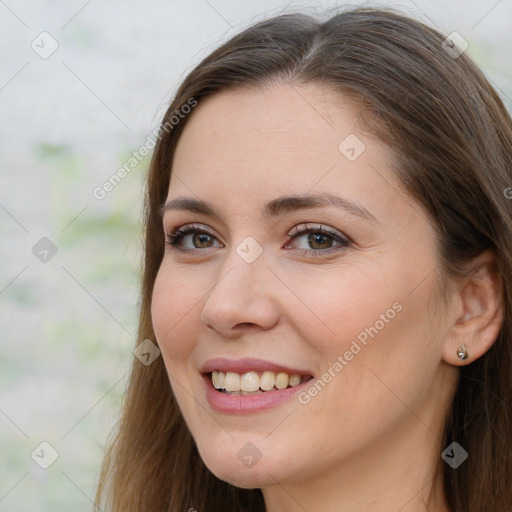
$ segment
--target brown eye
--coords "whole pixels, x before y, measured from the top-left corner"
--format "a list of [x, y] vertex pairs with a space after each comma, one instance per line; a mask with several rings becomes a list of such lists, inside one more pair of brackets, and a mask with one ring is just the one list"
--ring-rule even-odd
[[308, 234], [308, 242], [313, 249], [326, 249], [331, 247], [333, 239], [330, 235], [328, 235], [321, 233], [315, 234]]
[[211, 235], [205, 233], [199, 232], [195, 232], [197, 233], [192, 233], [192, 242], [195, 247], [200, 248], [205, 248], [210, 247], [209, 242], [213, 241], [213, 237], [211, 237]]
[[[351, 246], [351, 241], [341, 233], [330, 229], [321, 225], [317, 227], [311, 227], [307, 223], [302, 231], [298, 225], [287, 235], [292, 236], [292, 242], [287, 243], [285, 248], [289, 249], [293, 249], [293, 243], [295, 243], [295, 248], [298, 253], [303, 255], [320, 256], [334, 252]], [[305, 241], [302, 242], [296, 242], [301, 239]]]
[[[213, 244], [216, 240], [215, 236], [203, 227], [198, 227], [191, 226], [178, 229], [171, 233], [166, 234], [165, 242], [170, 246], [175, 247], [179, 250], [185, 252], [195, 252], [200, 249], [207, 249], [214, 246]], [[222, 243], [218, 246], [222, 247]]]

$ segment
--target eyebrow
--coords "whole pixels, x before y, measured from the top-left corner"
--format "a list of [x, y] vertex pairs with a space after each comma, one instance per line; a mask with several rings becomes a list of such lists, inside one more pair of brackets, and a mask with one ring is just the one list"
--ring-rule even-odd
[[[266, 218], [270, 218], [294, 211], [316, 208], [323, 208], [333, 206], [372, 222], [378, 223], [377, 218], [372, 213], [359, 203], [328, 193], [320, 194], [282, 196], [272, 200], [262, 207], [261, 212], [262, 217]], [[178, 197], [163, 204], [160, 209], [161, 217], [166, 212], [172, 210], [183, 210], [214, 217], [222, 221], [222, 217], [219, 211], [211, 204], [203, 200], [192, 198], [182, 197]]]

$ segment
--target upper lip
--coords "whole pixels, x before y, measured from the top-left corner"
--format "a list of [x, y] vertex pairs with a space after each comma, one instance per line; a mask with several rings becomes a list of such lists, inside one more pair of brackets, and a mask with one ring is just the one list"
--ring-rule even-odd
[[200, 369], [200, 373], [209, 373], [215, 370], [226, 372], [231, 372], [243, 374], [252, 371], [261, 372], [265, 371], [282, 372], [289, 374], [312, 375], [308, 370], [297, 368], [292, 368], [269, 361], [254, 358], [230, 359], [220, 357], [207, 360]]

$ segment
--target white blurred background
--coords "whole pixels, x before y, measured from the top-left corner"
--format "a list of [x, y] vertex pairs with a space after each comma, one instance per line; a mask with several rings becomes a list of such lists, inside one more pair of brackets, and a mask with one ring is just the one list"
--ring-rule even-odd
[[[180, 81], [195, 64], [221, 42], [253, 22], [282, 12], [303, 11], [315, 14], [346, 3], [330, 2], [203, 0], [177, 1], [67, 0], [0, 0], [0, 485], [0, 512], [91, 511], [104, 445], [117, 416], [136, 339], [138, 274], [141, 255], [140, 223], [143, 179], [151, 156], [143, 159], [121, 183], [101, 200], [94, 197], [93, 190], [105, 182], [139, 148], [156, 127]], [[457, 30], [469, 43], [468, 51], [499, 91], [508, 107], [512, 111], [512, 4], [510, 0], [457, 1], [411, 1], [370, 3], [397, 7], [448, 34]]]

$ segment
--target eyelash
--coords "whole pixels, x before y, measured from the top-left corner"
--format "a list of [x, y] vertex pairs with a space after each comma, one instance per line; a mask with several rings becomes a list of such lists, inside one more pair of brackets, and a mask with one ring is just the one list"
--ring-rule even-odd
[[[299, 235], [303, 235], [311, 233], [317, 233], [327, 235], [340, 245], [323, 250], [321, 249], [294, 249], [298, 254], [304, 256], [310, 256], [321, 257], [351, 246], [352, 242], [349, 238], [336, 231], [321, 225], [317, 225], [309, 228], [307, 223], [295, 227], [287, 234], [294, 239]], [[192, 233], [200, 233], [209, 235], [215, 239], [215, 234], [209, 230], [202, 226], [196, 225], [189, 225], [176, 229], [170, 233], [166, 233], [165, 238], [165, 244], [169, 246], [172, 250], [177, 250], [183, 253], [196, 253], [203, 250], [201, 248], [191, 249], [184, 248], [179, 246], [180, 243], [185, 236]], [[301, 230], [299, 226], [305, 225], [307, 227]], [[287, 242], [286, 246], [290, 245]]]

